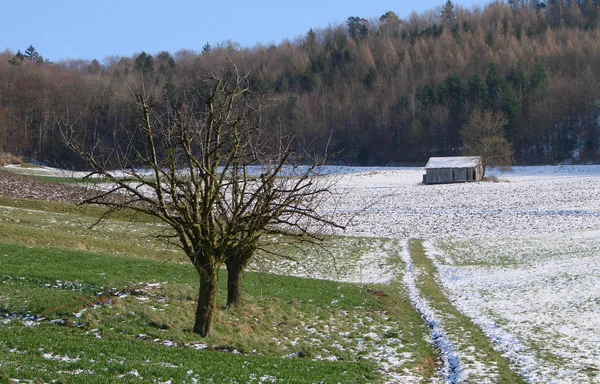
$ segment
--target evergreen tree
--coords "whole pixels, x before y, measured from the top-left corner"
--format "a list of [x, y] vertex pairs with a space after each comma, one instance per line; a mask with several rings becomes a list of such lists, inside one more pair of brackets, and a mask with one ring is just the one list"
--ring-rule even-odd
[[397, 37], [399, 36], [401, 20], [399, 18], [393, 11], [389, 11], [382, 15], [379, 20], [381, 24], [380, 29], [383, 33], [391, 37]]
[[496, 64], [492, 63], [489, 68], [485, 81], [487, 89], [487, 97], [488, 95], [487, 103], [490, 108], [495, 110], [500, 108], [500, 101], [501, 91], [505, 83], [504, 77], [499, 74], [497, 69]]
[[543, 63], [538, 63], [535, 67], [530, 80], [532, 90], [533, 89], [538, 89], [544, 92], [548, 89], [548, 73], [546, 67]]
[[32, 45], [31, 45], [25, 50], [25, 54], [23, 56], [25, 61], [39, 63], [43, 63], [44, 61], [43, 57], [40, 55]]
[[368, 34], [368, 22], [366, 19], [359, 17], [348, 17], [347, 22], [348, 37], [353, 39], [358, 40], [364, 37]]
[[447, 0], [446, 4], [442, 6], [441, 17], [442, 23], [446, 26], [452, 31], [455, 32], [457, 29], [457, 17], [455, 12], [453, 3], [449, 0]]
[[142, 52], [135, 60], [134, 63], [134, 68], [137, 70], [144, 72], [151, 72], [153, 69], [153, 61], [154, 61], [152, 56], [147, 54], [143, 51]]
[[480, 105], [488, 99], [487, 85], [483, 79], [480, 74], [476, 73], [469, 78], [468, 83], [468, 98], [471, 103], [475, 104], [476, 107]]
[[18, 51], [9, 61], [10, 64], [17, 65], [21, 65], [25, 58], [24, 57], [24, 56], [19, 49]]

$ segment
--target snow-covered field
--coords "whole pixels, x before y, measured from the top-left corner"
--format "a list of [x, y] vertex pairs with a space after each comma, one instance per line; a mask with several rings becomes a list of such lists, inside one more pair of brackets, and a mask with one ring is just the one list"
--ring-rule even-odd
[[503, 239], [484, 239], [464, 241], [457, 240], [431, 243], [430, 256], [439, 256], [438, 266], [444, 285], [459, 309], [472, 318], [515, 364], [519, 372], [531, 382], [587, 383], [600, 381], [600, 291], [598, 283], [600, 276], [600, 231], [545, 235], [525, 238]]
[[600, 166], [560, 167], [518, 167], [511, 173], [499, 174], [499, 183], [487, 182], [435, 185], [421, 185], [423, 171], [416, 168], [374, 171], [343, 176], [336, 189], [345, 196], [337, 208], [343, 218], [358, 214], [346, 231], [348, 235], [400, 238], [478, 238], [501, 237], [505, 238], [571, 231], [593, 230], [600, 227]]
[[[600, 382], [600, 223], [600, 166], [551, 166], [545, 167], [517, 167], [510, 173], [489, 172], [499, 177], [500, 183], [488, 182], [425, 186], [421, 184], [423, 171], [415, 168], [381, 169], [358, 173], [349, 172], [341, 178], [336, 188], [344, 197], [336, 208], [343, 220], [357, 213], [346, 231], [347, 235], [401, 239], [412, 238], [425, 238], [429, 257], [434, 259], [440, 272], [440, 282], [456, 306], [476, 322], [510, 361], [515, 369], [531, 383], [587, 383]], [[476, 371], [470, 379], [478, 378]]]

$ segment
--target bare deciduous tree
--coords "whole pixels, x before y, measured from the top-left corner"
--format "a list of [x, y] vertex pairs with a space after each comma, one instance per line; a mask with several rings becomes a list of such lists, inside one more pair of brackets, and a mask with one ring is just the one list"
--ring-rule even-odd
[[488, 166], [495, 166], [508, 167], [512, 165], [513, 149], [510, 143], [506, 140], [504, 129], [509, 120], [503, 112], [493, 112], [489, 110], [480, 112], [476, 109], [471, 115], [467, 124], [460, 130], [460, 134], [463, 145], [463, 153], [466, 155], [476, 155], [482, 157], [484, 173]]
[[112, 209], [132, 209], [158, 218], [172, 228], [174, 241], [185, 253], [198, 272], [200, 280], [194, 332], [206, 337], [212, 333], [215, 316], [218, 273], [223, 263], [228, 267], [228, 306], [240, 306], [242, 302], [242, 279], [244, 271], [257, 251], [277, 237], [311, 241], [319, 240], [316, 226], [341, 227], [316, 209], [328, 194], [330, 180], [318, 174], [325, 157], [313, 155], [306, 166], [292, 166], [291, 161], [297, 161], [301, 156], [291, 150], [291, 138], [281, 135], [265, 126], [261, 120], [263, 96], [252, 91], [248, 76], [241, 75], [232, 64], [227, 69], [219, 73], [212, 72], [195, 80], [195, 84], [174, 97], [172, 89], [167, 96], [166, 87], [157, 86], [132, 92], [138, 116], [133, 126], [125, 129], [126, 143], [107, 153], [89, 144], [89, 139], [77, 134], [77, 126], [66, 121], [61, 125], [68, 145], [84, 159], [95, 175], [111, 182], [111, 188], [90, 198], [87, 203], [107, 205]]

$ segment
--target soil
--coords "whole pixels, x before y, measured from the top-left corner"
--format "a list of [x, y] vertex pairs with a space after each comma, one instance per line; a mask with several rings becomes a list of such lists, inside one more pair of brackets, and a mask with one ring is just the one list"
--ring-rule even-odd
[[54, 183], [38, 179], [34, 177], [20, 175], [4, 170], [0, 170], [0, 196], [29, 199], [46, 200], [69, 202], [78, 203], [90, 196], [90, 192], [83, 188], [71, 185]]

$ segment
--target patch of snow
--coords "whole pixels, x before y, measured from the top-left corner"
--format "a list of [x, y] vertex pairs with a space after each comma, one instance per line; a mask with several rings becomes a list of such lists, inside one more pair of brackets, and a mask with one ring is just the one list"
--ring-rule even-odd
[[74, 317], [79, 318], [80, 318], [84, 315], [82, 314], [88, 309], [86, 308], [87, 309], [82, 309], [82, 310], [78, 312], [72, 313]]
[[[529, 381], [589, 382], [600, 379], [600, 344], [598, 337], [600, 310], [597, 287], [600, 247], [597, 240], [600, 236], [600, 165], [575, 166], [514, 167], [512, 172], [505, 174], [491, 168], [487, 175], [499, 177], [500, 183], [483, 182], [426, 186], [421, 184], [423, 169], [373, 169], [369, 172], [344, 174], [335, 188], [338, 198], [323, 211], [334, 214], [341, 223], [353, 217], [344, 235], [398, 239], [414, 238], [433, 239], [439, 242], [470, 243], [468, 249], [462, 248], [452, 256], [463, 255], [464, 265], [453, 265], [445, 252], [432, 256], [438, 265], [448, 292], [458, 308], [487, 330], [489, 336]], [[463, 370], [472, 377], [485, 376], [473, 354], [463, 355]], [[566, 250], [560, 258], [556, 256], [562, 248]]]
[[90, 375], [95, 375], [96, 373], [95, 371], [88, 369], [76, 369], [72, 371], [58, 371], [57, 373], [61, 374], [78, 375], [83, 375], [81, 374]]
[[68, 356], [66, 356], [56, 355], [52, 353], [42, 353], [42, 357], [43, 357], [48, 360], [60, 361], [63, 362], [72, 363], [77, 362], [81, 360], [82, 359], [78, 357], [76, 358], [72, 358]]
[[120, 375], [117, 377], [121, 379], [126, 377], [127, 376], [132, 376], [140, 379], [141, 381], [143, 378], [136, 369], [133, 370], [125, 374]]
[[425, 167], [425, 169], [455, 168], [473, 168], [478, 166], [481, 162], [481, 157], [477, 156], [456, 156], [452, 157], [431, 157]]
[[329, 209], [342, 223], [353, 217], [344, 234], [348, 235], [396, 238], [468, 238], [509, 237], [516, 233], [524, 235], [562, 232], [570, 230], [589, 230], [600, 227], [600, 166], [555, 168], [551, 167], [515, 168], [514, 172], [498, 176], [508, 182], [483, 182], [430, 185], [421, 185], [423, 169], [382, 170], [340, 177], [340, 182], [334, 187], [337, 197], [330, 207], [324, 207], [324, 213]]
[[25, 326], [30, 328], [38, 326], [40, 323], [37, 321], [26, 320], [22, 320], [22, 324]]
[[194, 344], [188, 345], [188, 346], [200, 351], [208, 348], [208, 344], [201, 343], [199, 344]]

